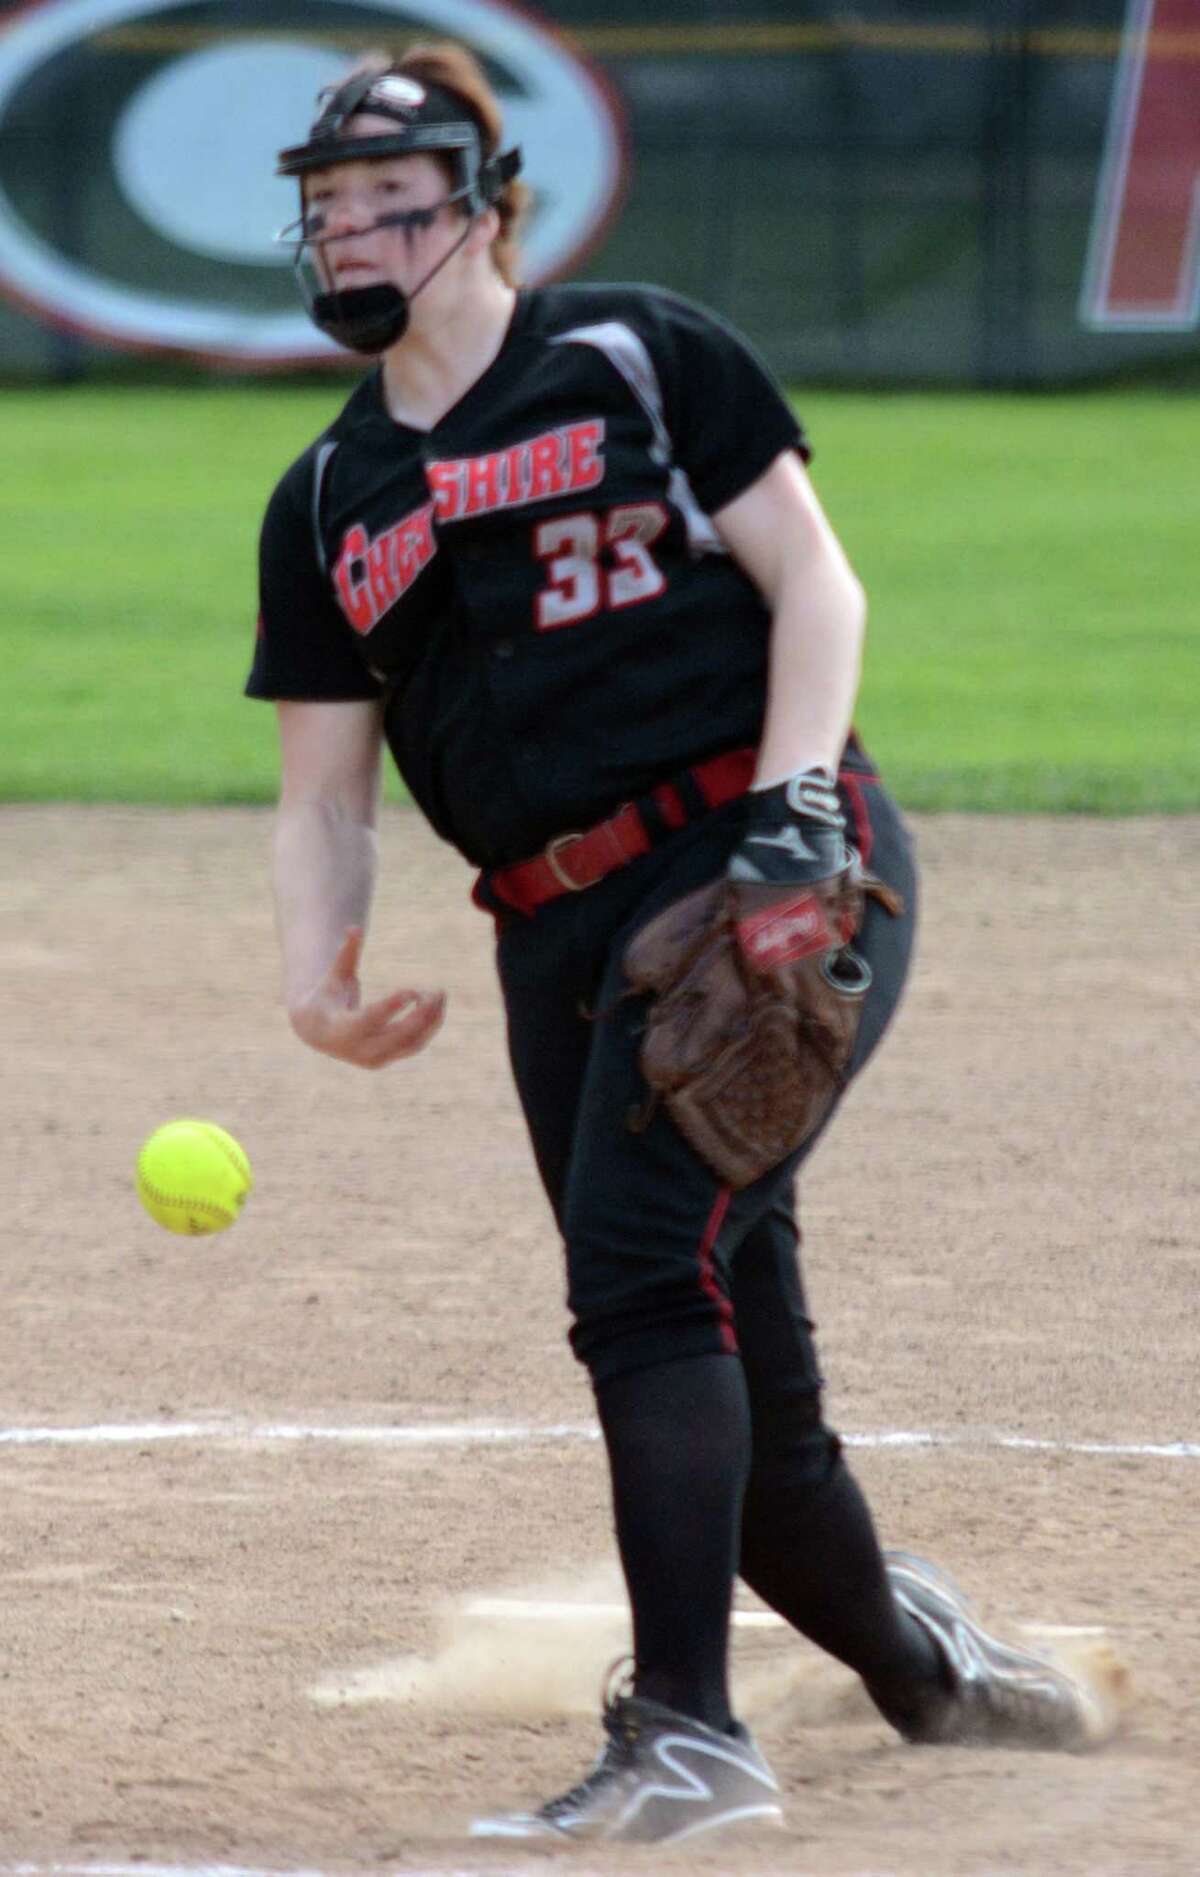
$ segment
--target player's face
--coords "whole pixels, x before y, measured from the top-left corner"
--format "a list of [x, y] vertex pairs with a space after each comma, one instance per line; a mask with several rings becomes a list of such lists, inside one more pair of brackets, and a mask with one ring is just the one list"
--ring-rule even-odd
[[[458, 206], [442, 207], [451, 189], [445, 173], [433, 158], [423, 154], [366, 161], [357, 160], [312, 172], [305, 185], [305, 207], [310, 226], [319, 218], [319, 231], [314, 245], [325, 284], [330, 289], [358, 288], [389, 281], [407, 291], [457, 242], [464, 228]], [[377, 227], [381, 217], [422, 210], [421, 225]], [[355, 119], [356, 134], [388, 133], [390, 121], [365, 116]]]

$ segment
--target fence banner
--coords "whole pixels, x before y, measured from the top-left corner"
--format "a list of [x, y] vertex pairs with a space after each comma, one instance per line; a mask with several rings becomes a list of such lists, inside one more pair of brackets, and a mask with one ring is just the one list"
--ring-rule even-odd
[[454, 36], [479, 52], [500, 95], [537, 201], [526, 244], [526, 276], [657, 280], [716, 307], [750, 334], [785, 377], [802, 381], [1021, 384], [1089, 379], [1140, 366], [1200, 359], [1200, 0], [895, 0], [737, 0], [658, 0], [558, 0], [537, 12], [502, 0], [44, 0], [18, 7], [0, 2], [0, 373], [10, 378], [76, 376], [149, 355], [233, 371], [330, 365], [337, 357], [300, 311], [286, 256], [271, 237], [295, 212], [295, 186], [273, 176], [274, 151], [306, 130], [317, 91], [365, 49]]

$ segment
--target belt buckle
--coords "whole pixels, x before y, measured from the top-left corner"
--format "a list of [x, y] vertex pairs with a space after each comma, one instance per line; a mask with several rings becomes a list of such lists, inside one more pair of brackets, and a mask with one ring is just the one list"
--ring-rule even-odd
[[562, 850], [579, 842], [584, 838], [582, 830], [563, 834], [551, 840], [544, 850], [544, 857], [555, 879], [565, 890], [573, 892], [584, 890], [590, 882], [578, 882], [572, 879], [563, 867], [560, 856]]

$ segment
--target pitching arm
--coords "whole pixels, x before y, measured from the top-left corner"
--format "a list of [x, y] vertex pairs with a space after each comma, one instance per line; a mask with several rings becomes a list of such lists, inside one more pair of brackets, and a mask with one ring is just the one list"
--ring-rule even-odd
[[377, 822], [381, 787], [382, 707], [372, 700], [340, 703], [281, 702], [278, 706], [283, 778], [273, 840], [273, 882], [288, 1015], [296, 1034], [310, 1047], [357, 1066], [379, 1068], [421, 1049], [441, 1024], [445, 995], [401, 988], [366, 1005], [362, 1004], [359, 965], [377, 872]]
[[849, 727], [858, 686], [866, 611], [865, 595], [823, 511], [811, 483], [794, 450], [783, 452], [751, 487], [716, 513], [713, 521], [731, 553], [760, 590], [772, 611], [767, 710], [755, 786], [764, 787], [818, 765], [835, 771]]

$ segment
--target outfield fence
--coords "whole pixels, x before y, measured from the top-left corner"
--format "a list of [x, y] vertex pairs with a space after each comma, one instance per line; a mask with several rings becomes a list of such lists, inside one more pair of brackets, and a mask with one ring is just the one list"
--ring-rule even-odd
[[1018, 385], [1061, 383], [1200, 359], [1200, 0], [920, 0], [918, 5], [863, 0], [850, 12], [836, 0], [662, 0], [651, 19], [637, 0], [564, 0], [520, 14], [497, 0], [48, 0], [0, 7], [0, 362], [7, 377], [69, 378], [152, 356], [219, 370], [330, 366], [334, 359], [297, 310], [289, 269], [269, 237], [293, 212], [291, 186], [272, 177], [272, 151], [305, 127], [318, 83], [364, 47], [452, 33], [477, 48], [502, 96], [538, 200], [529, 241], [530, 275], [658, 280], [715, 306], [752, 335], [779, 371], [797, 381]]

